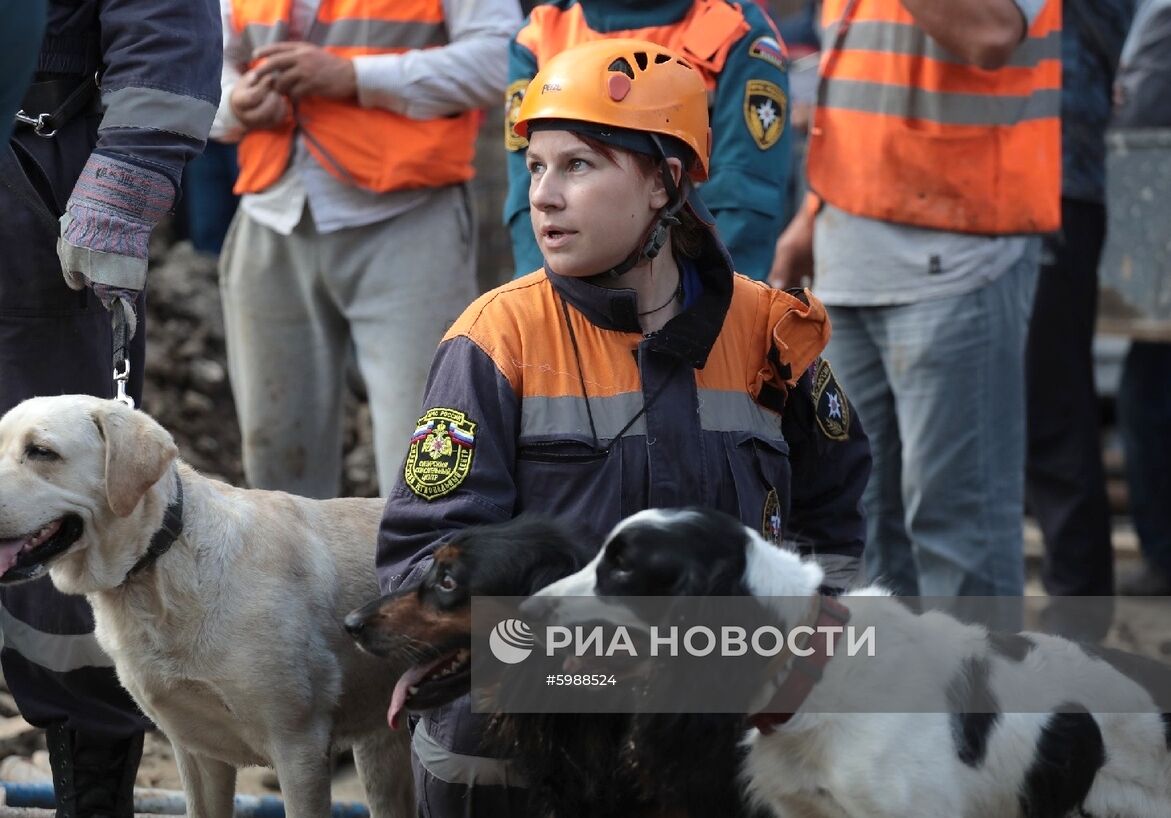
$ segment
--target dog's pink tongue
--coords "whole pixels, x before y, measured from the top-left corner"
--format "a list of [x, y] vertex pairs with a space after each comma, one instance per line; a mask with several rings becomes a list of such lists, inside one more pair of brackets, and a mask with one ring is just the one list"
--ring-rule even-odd
[[23, 537], [3, 540], [0, 540], [0, 576], [6, 573], [15, 563], [22, 549], [28, 542], [32, 538], [28, 537]]
[[398, 729], [401, 714], [409, 694], [409, 689], [415, 685], [447, 657], [442, 657], [431, 663], [411, 667], [398, 679], [392, 694], [392, 699], [388, 713], [388, 723], [391, 729]]

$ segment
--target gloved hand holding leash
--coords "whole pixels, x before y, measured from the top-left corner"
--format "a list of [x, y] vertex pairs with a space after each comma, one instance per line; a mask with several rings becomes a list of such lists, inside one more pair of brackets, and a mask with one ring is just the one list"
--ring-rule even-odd
[[95, 152], [90, 157], [76, 184], [61, 220], [61, 231], [57, 248], [66, 284], [75, 291], [89, 286], [111, 314], [114, 327], [114, 371], [118, 399], [134, 405], [124, 390], [130, 371], [126, 350], [138, 327], [134, 304], [145, 285], [151, 231], [174, 204], [175, 188], [165, 174], [140, 165]]

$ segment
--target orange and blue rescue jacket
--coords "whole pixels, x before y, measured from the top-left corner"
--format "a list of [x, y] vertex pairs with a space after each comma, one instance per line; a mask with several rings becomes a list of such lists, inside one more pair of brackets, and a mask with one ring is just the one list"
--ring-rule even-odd
[[822, 304], [808, 294], [792, 295], [733, 274], [725, 252], [713, 242], [687, 277], [686, 309], [649, 337], [640, 332], [634, 292], [539, 271], [483, 295], [454, 324], [437, 350], [417, 428], [403, 435], [411, 439], [401, 476], [391, 490], [377, 547], [382, 587], [393, 590], [424, 564], [443, 533], [469, 525], [506, 520], [528, 510], [572, 519], [576, 529], [597, 542], [623, 517], [646, 508], [704, 505], [731, 513], [775, 543], [783, 541], [837, 564], [861, 556], [864, 532], [859, 502], [869, 471], [870, 451], [859, 420], [820, 353], [830, 334]]

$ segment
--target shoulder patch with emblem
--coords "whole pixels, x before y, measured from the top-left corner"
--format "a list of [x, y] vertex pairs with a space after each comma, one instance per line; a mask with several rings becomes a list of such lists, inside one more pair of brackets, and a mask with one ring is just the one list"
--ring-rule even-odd
[[824, 435], [831, 440], [844, 440], [848, 439], [851, 419], [849, 402], [833, 374], [828, 362], [819, 358], [813, 378], [813, 390], [812, 397], [815, 407], [816, 422]]
[[527, 148], [527, 140], [515, 133], [513, 128], [519, 117], [520, 107], [530, 80], [521, 79], [510, 84], [507, 88], [505, 94], [505, 113], [504, 122], [506, 151], [514, 152]]
[[756, 39], [749, 47], [749, 56], [765, 61], [783, 71], [787, 71], [787, 63], [784, 51], [777, 40], [773, 36], [765, 35]]
[[784, 130], [787, 108], [787, 97], [777, 84], [765, 80], [753, 79], [746, 83], [744, 102], [744, 115], [748, 129], [759, 149], [767, 150], [778, 142]]
[[448, 408], [436, 407], [430, 409], [419, 419], [418, 426], [411, 438], [404, 468], [404, 479], [408, 487], [418, 496], [429, 501], [446, 495], [458, 488], [470, 473], [474, 452], [476, 423], [469, 420], [464, 413]]

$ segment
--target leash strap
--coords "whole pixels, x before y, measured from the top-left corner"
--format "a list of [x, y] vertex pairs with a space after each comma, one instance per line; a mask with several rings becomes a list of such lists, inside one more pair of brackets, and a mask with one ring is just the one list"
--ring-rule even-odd
[[111, 317], [113, 333], [113, 352], [112, 356], [113, 372], [113, 379], [116, 391], [115, 399], [132, 409], [136, 407], [134, 400], [128, 393], [127, 388], [131, 368], [127, 352], [130, 339], [127, 332], [128, 323], [126, 314], [127, 304], [123, 298], [116, 298], [111, 306]]
[[[98, 89], [96, 74], [76, 86], [54, 110], [35, 113], [29, 113], [23, 108], [17, 111], [14, 117], [16, 124], [30, 126], [37, 135], [43, 138], [52, 138], [62, 126], [72, 119], [89, 105]], [[49, 81], [35, 84], [30, 89], [30, 94], [26, 98], [26, 107], [33, 107], [28, 101], [40, 95], [52, 96], [59, 81]]]

